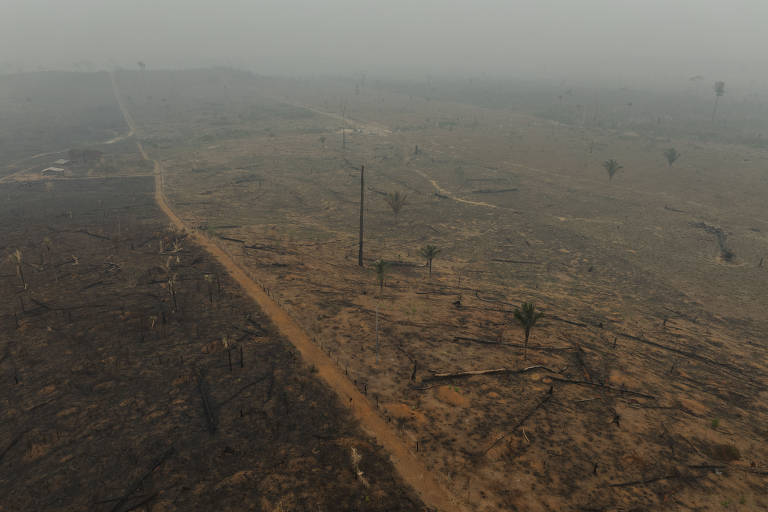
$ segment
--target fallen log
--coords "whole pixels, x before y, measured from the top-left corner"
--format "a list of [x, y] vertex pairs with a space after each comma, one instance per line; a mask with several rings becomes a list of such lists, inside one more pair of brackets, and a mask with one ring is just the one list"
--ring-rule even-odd
[[459, 336], [454, 336], [453, 341], [467, 341], [477, 343], [492, 345], [501, 345], [502, 343], [498, 341], [494, 340], [488, 340], [476, 338], [467, 337]]
[[230, 241], [238, 243], [244, 244], [247, 243], [243, 240], [225, 236], [221, 235], [218, 235], [219, 238], [223, 240]]
[[503, 189], [481, 189], [473, 190], [472, 193], [483, 194], [487, 194], [502, 193], [518, 191], [520, 189], [516, 188], [507, 188]]
[[34, 298], [30, 296], [30, 301], [37, 305], [38, 306], [45, 309], [49, 311], [53, 310], [53, 308], [45, 303]]
[[21, 432], [13, 439], [11, 441], [5, 449], [1, 452], [0, 453], [0, 462], [4, 458], [7, 453], [19, 442], [25, 433], [26, 432]]
[[451, 373], [435, 373], [422, 379], [422, 382], [429, 382], [438, 380], [442, 380], [475, 376], [509, 374], [521, 374], [540, 369], [546, 371], [554, 373], [554, 371], [544, 366], [536, 365], [521, 369], [516, 369], [502, 368], [482, 370], [466, 371]]
[[479, 458], [484, 456], [502, 440], [512, 434], [526, 422], [531, 416], [551, 399], [553, 395], [553, 389], [551, 386], [542, 399], [522, 418], [506, 433], [500, 436], [484, 450], [475, 455]]
[[[459, 342], [464, 341], [489, 345], [495, 345], [513, 348], [519, 348], [521, 349], [526, 348], [521, 344], [507, 343], [491, 340], [459, 336], [455, 336], [452, 341]], [[573, 347], [557, 347], [535, 346], [528, 346], [527, 349], [548, 352], [573, 351]]]
[[619, 483], [612, 484], [608, 484], [608, 487], [626, 487], [631, 486], [644, 485], [655, 482], [665, 480], [673, 479], [677, 478], [681, 478], [682, 475], [678, 474], [671, 474], [647, 479], [637, 480]]
[[81, 287], [81, 291], [84, 291], [100, 285], [101, 285], [105, 284], [103, 280], [100, 280], [93, 283], [89, 284], [82, 288]]
[[586, 381], [592, 383], [592, 377], [588, 367], [585, 360], [585, 354], [580, 345], [577, 344], [575, 354], [576, 352], [576, 359], [577, 363], [581, 369], [583, 374]]
[[655, 396], [635, 391], [612, 387], [613, 386], [607, 386], [602, 384], [585, 381], [579, 381], [561, 378], [554, 376], [548, 376], [551, 380], [564, 383], [594, 387], [620, 393], [635, 396], [652, 400], [656, 400]]
[[689, 465], [687, 469], [696, 470], [704, 470], [705, 473], [696, 475], [696, 474], [677, 472], [662, 476], [645, 479], [609, 484], [608, 487], [624, 487], [642, 485], [664, 480], [677, 479], [698, 479], [706, 476], [706, 472], [713, 471], [719, 471], [727, 468], [721, 465]]
[[217, 427], [217, 423], [214, 411], [210, 399], [208, 395], [207, 384], [203, 375], [199, 373], [198, 378], [198, 390], [201, 396], [204, 411], [208, 430], [212, 436], [215, 432]]
[[158, 493], [154, 493], [145, 498], [141, 500], [135, 504], [123, 510], [122, 512], [131, 512], [140, 508], [147, 504], [152, 500], [157, 497]]
[[175, 452], [175, 448], [171, 446], [153, 462], [148, 470], [136, 480], [133, 483], [125, 494], [116, 504], [111, 510], [111, 512], [128, 512], [121, 510], [124, 505], [134, 494], [140, 487], [144, 481]]
[[522, 264], [533, 264], [535, 265], [542, 264], [541, 262], [525, 260], [502, 259], [500, 258], [494, 258], [490, 261], [497, 262], [509, 263]]
[[111, 238], [106, 236], [100, 235], [95, 233], [91, 233], [91, 232], [85, 229], [81, 229], [76, 232], [81, 233], [89, 236], [95, 238], [103, 240], [111, 240]]
[[629, 339], [651, 346], [674, 353], [708, 364], [727, 369], [740, 376], [743, 371], [743, 368], [739, 368], [727, 363], [721, 363], [707, 357], [699, 355], [695, 353], [678, 349], [642, 338], [625, 333], [619, 332], [616, 335], [622, 337]]
[[559, 321], [567, 324], [584, 328], [590, 327], [587, 324], [570, 320], [565, 319], [561, 317], [552, 314], [548, 314], [546, 318], [553, 320]]
[[244, 386], [234, 393], [227, 399], [220, 403], [220, 407], [228, 403], [234, 399], [246, 390], [264, 381], [271, 376], [268, 374]]

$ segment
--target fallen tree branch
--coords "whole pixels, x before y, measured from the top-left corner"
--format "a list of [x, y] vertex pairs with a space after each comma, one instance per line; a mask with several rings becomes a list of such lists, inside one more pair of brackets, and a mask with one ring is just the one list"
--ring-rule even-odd
[[125, 509], [121, 512], [132, 512], [132, 511], [140, 508], [148, 503], [156, 497], [157, 497], [158, 493], [154, 493], [145, 498], [133, 505], [128, 508]]
[[221, 235], [216, 235], [221, 239], [227, 241], [235, 242], [237, 243], [244, 244], [247, 243], [243, 240], [225, 236]]
[[543, 263], [536, 261], [520, 260], [506, 259], [494, 258], [490, 261], [497, 262], [507, 263], [522, 264], [529, 264], [538, 265]]
[[217, 423], [215, 415], [208, 393], [207, 386], [203, 375], [202, 373], [198, 375], [198, 390], [201, 396], [204, 411], [208, 430], [212, 436], [215, 432], [217, 427]]
[[625, 487], [648, 484], [663, 480], [676, 479], [696, 479], [703, 478], [706, 474], [706, 472], [727, 469], [727, 466], [717, 465], [689, 465], [687, 469], [696, 470], [704, 470], [705, 473], [698, 475], [687, 473], [683, 473], [677, 472], [662, 476], [645, 479], [609, 484], [608, 487]]
[[518, 191], [518, 188], [506, 188], [504, 189], [481, 189], [473, 190], [472, 193], [485, 194], [503, 193], [510, 192]]
[[220, 407], [230, 402], [231, 401], [243, 392], [249, 388], [258, 384], [266, 380], [270, 375], [268, 374], [261, 377], [261, 378], [246, 385], [241, 388], [228, 398], [219, 404]]
[[576, 344], [576, 360], [581, 369], [583, 374], [586, 381], [592, 383], [592, 377], [588, 367], [585, 360], [585, 354], [580, 345]]
[[722, 363], [701, 355], [687, 351], [678, 349], [636, 336], [625, 333], [619, 332], [616, 335], [622, 337], [629, 339], [648, 345], [677, 354], [708, 364], [724, 368], [740, 375], [743, 371], [743, 368], [739, 368], [727, 363]]
[[586, 328], [590, 326], [586, 324], [585, 323], [568, 320], [558, 316], [552, 314], [548, 314], [547, 317], [549, 319], [558, 321], [571, 325]]
[[475, 457], [480, 458], [484, 456], [502, 440], [512, 434], [526, 422], [532, 415], [552, 398], [553, 394], [553, 389], [551, 386], [542, 399], [522, 418], [506, 433], [500, 436], [484, 450], [478, 453]]
[[482, 370], [466, 371], [451, 373], [435, 373], [422, 379], [422, 382], [429, 382], [439, 380], [444, 380], [458, 378], [462, 378], [474, 376], [508, 374], [521, 374], [540, 369], [548, 372], [555, 373], [554, 371], [544, 366], [536, 365], [521, 369], [515, 369], [503, 368]]
[[153, 462], [149, 469], [133, 483], [123, 497], [116, 504], [111, 510], [111, 512], [128, 512], [126, 511], [121, 511], [122, 507], [139, 488], [146, 479], [161, 465], [174, 453], [175, 449], [172, 445]]
[[652, 478], [625, 482], [612, 484], [608, 484], [608, 487], [624, 487], [640, 485], [644, 485], [658, 481], [679, 478], [683, 475], [677, 474], [671, 474], [669, 475], [661, 476]]
[[26, 432], [21, 432], [13, 439], [11, 441], [7, 447], [1, 452], [0, 453], [0, 461], [3, 461], [2, 460], [7, 453], [19, 442], [25, 433]]
[[547, 376], [554, 381], [570, 384], [580, 385], [598, 388], [616, 392], [621, 394], [625, 394], [653, 400], [657, 397], [650, 395], [635, 391], [612, 387], [597, 383], [573, 380], [552, 376]]
[[[496, 345], [514, 348], [524, 348], [524, 345], [521, 344], [505, 343], [494, 340], [490, 340], [460, 336], [454, 336], [453, 341], [465, 341], [490, 345]], [[534, 346], [527, 346], [528, 350], [535, 350], [548, 352], [571, 351], [575, 350], [571, 347], [556, 347]]]
[[95, 238], [103, 240], [111, 240], [111, 238], [106, 236], [101, 235], [94, 233], [92, 233], [85, 229], [83, 229], [76, 231], [78, 232], [89, 236]]

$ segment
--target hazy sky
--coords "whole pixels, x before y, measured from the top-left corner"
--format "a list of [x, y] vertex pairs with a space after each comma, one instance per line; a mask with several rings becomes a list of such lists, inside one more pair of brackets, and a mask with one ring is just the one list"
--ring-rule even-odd
[[349, 73], [364, 69], [372, 75], [407, 74], [412, 76], [485, 73], [494, 76], [540, 76], [581, 79], [594, 76], [619, 82], [645, 78], [670, 79], [698, 74], [730, 81], [766, 80], [768, 76], [768, 0], [280, 0], [0, 0], [0, 64], [23, 63], [25, 67], [71, 68], [74, 61], [90, 61], [102, 68], [110, 62], [133, 67], [142, 59], [151, 68], [229, 64], [269, 74]]

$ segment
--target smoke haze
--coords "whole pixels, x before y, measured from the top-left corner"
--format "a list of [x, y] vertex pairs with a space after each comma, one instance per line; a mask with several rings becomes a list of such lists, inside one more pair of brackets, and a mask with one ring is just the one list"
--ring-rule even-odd
[[235, 66], [262, 73], [296, 75], [353, 73], [362, 71], [381, 76], [472, 75], [606, 81], [615, 85], [631, 82], [661, 83], [686, 79], [695, 75], [763, 88], [768, 74], [768, 33], [762, 28], [768, 16], [768, 3], [760, 0], [648, 0], [643, 2], [624, 0], [546, 0], [410, 1], [312, 0], [264, 1], [138, 0], [121, 2], [97, 0], [5, 0], [0, 23], [0, 61], [3, 71], [51, 69], [134, 67], [140, 59], [150, 68], [172, 67]]

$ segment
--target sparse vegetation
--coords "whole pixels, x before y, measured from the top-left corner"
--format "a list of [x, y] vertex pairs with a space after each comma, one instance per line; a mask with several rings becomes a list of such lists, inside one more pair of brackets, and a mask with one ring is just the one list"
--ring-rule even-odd
[[664, 151], [664, 155], [668, 163], [669, 167], [672, 167], [675, 162], [681, 157], [680, 153], [674, 148], [670, 148]]
[[386, 275], [389, 268], [389, 263], [382, 259], [380, 259], [374, 262], [374, 268], [379, 286], [381, 291], [383, 291]]
[[616, 159], [610, 159], [603, 162], [603, 168], [607, 171], [609, 178], [610, 182], [614, 176], [619, 170], [623, 169], [623, 166], [620, 165]]
[[716, 81], [713, 88], [715, 95], [715, 101], [712, 114], [712, 122], [715, 121], [718, 104], [720, 98], [725, 95], [725, 81]]
[[395, 224], [397, 224], [399, 215], [402, 209], [407, 203], [407, 194], [402, 193], [398, 191], [386, 193], [385, 200], [394, 214]]
[[426, 261], [426, 265], [428, 269], [429, 274], [429, 278], [431, 279], [432, 273], [433, 260], [441, 253], [441, 249], [436, 246], [428, 244], [420, 249], [419, 253]]
[[537, 311], [534, 303], [530, 302], [523, 302], [520, 307], [516, 308], [513, 312], [513, 317], [522, 328], [524, 332], [524, 344], [523, 359], [527, 359], [527, 351], [530, 334], [533, 328], [543, 316], [543, 312]]

